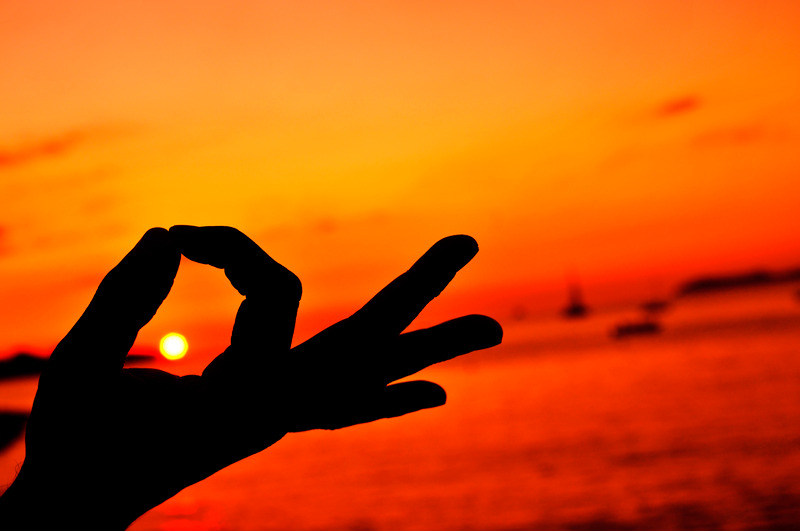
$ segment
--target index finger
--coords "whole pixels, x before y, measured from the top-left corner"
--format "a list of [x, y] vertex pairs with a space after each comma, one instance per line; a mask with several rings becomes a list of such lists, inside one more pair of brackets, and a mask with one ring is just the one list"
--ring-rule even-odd
[[242, 232], [232, 227], [222, 226], [203, 226], [175, 225], [169, 229], [170, 234], [175, 238], [179, 249], [184, 256], [193, 261], [222, 269], [235, 289], [245, 296], [268, 294], [285, 298], [299, 300], [301, 295], [301, 285], [299, 279], [294, 274], [271, 257], [252, 240]]
[[362, 328], [363, 332], [371, 335], [376, 334], [396, 335], [402, 332], [416, 317], [428, 303], [441, 293], [454, 277], [478, 252], [477, 242], [471, 237], [466, 235], [456, 235], [441, 239], [435, 244], [405, 272], [385, 287], [348, 320]]
[[131, 251], [104, 278], [87, 308], [81, 317], [52, 353], [48, 373], [68, 372], [74, 376], [83, 374], [87, 380], [102, 373], [109, 374], [122, 368], [125, 358], [139, 331], [152, 317], [171, 289], [179, 265], [180, 255], [166, 230], [162, 228], [155, 228], [148, 231]]
[[286, 350], [290, 347], [302, 288], [297, 276], [273, 259], [253, 241], [240, 231], [231, 227], [219, 226], [199, 227], [179, 225], [170, 228], [170, 233], [174, 238], [181, 253], [191, 260], [223, 269], [234, 288], [246, 297], [238, 310], [231, 339], [231, 346], [236, 347], [236, 358], [254, 360], [254, 354], [259, 351], [275, 351]]

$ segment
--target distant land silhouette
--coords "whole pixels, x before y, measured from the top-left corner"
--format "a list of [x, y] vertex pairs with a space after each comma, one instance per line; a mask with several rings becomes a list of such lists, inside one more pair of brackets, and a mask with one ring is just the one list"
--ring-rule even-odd
[[775, 272], [766, 270], [756, 270], [739, 274], [714, 276], [703, 276], [688, 281], [680, 286], [677, 293], [679, 297], [682, 296], [697, 295], [736, 289], [800, 281], [800, 266], [788, 270]]
[[[27, 352], [19, 352], [9, 359], [0, 361], [0, 381], [5, 380], [28, 376], [35, 376], [39, 375], [48, 361], [48, 357], [40, 356]], [[155, 356], [142, 354], [129, 354], [126, 358], [125, 365], [144, 363], [152, 361], [157, 358]]]
[[7, 360], [0, 361], [0, 380], [12, 379], [14, 378], [40, 374], [46, 363], [48, 358], [39, 356], [26, 352], [22, 352]]
[[0, 412], [0, 451], [8, 446], [22, 435], [28, 415], [21, 412]]

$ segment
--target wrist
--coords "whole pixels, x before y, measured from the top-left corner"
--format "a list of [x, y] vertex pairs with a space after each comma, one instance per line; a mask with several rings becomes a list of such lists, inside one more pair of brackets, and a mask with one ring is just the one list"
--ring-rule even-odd
[[131, 522], [124, 523], [108, 517], [111, 513], [107, 507], [86, 508], [91, 503], [76, 486], [58, 485], [51, 479], [38, 479], [23, 465], [16, 479], [0, 497], [0, 529], [12, 531], [51, 529], [63, 529], [77, 526], [82, 529], [125, 530]]
[[16, 479], [0, 496], [0, 527], [11, 530], [24, 529], [32, 529], [33, 525], [26, 522], [25, 514], [29, 511], [29, 504], [20, 490], [20, 483]]
[[26, 481], [26, 474], [22, 468], [14, 481], [0, 497], [0, 528], [11, 530], [30, 530], [50, 527], [55, 528], [64, 526], [65, 519], [57, 522], [53, 509], [45, 499], [36, 493], [31, 484]]

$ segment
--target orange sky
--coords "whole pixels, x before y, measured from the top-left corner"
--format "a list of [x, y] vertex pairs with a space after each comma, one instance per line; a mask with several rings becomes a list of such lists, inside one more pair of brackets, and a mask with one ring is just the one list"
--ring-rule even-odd
[[[48, 351], [76, 319], [99, 280], [149, 227], [180, 223], [233, 225], [243, 230], [304, 280], [304, 315], [336, 315], [356, 307], [443, 234], [467, 233], [477, 237], [483, 251], [455, 282], [453, 300], [468, 311], [479, 311], [492, 292], [501, 300], [563, 290], [566, 276], [579, 276], [590, 291], [606, 285], [668, 289], [695, 272], [800, 263], [798, 123], [800, 119], [800, 5], [795, 1], [709, 2], [481, 2], [137, 2], [128, 6], [89, 0], [72, 2], [5, 2], [0, 8], [0, 118], [0, 319], [0, 354], [24, 347]], [[238, 298], [221, 275], [195, 266], [180, 273], [174, 296], [140, 338], [148, 346], [169, 329], [228, 331]]]

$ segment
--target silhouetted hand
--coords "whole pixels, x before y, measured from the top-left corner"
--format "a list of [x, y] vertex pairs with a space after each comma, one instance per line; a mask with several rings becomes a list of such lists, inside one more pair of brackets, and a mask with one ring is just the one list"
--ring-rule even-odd
[[[476, 315], [463, 317], [423, 330], [401, 333], [423, 308], [477, 252], [477, 244], [468, 236], [453, 236], [439, 241], [404, 274], [387, 286], [355, 314], [291, 349], [291, 341], [302, 286], [296, 276], [272, 259], [244, 234], [230, 227], [177, 227], [151, 230], [105, 278], [86, 311], [54, 351], [40, 381], [26, 433], [26, 458], [17, 479], [0, 501], [0, 527], [120, 529], [186, 487], [278, 441], [287, 433], [319, 428], [334, 429], [442, 405], [445, 401], [444, 389], [428, 381], [389, 384], [440, 361], [500, 343], [502, 330], [493, 319]], [[172, 286], [181, 256], [222, 269], [244, 299], [237, 314], [229, 347], [206, 367], [203, 374], [179, 377], [156, 369], [123, 369], [124, 360], [140, 329], [152, 318]]]

